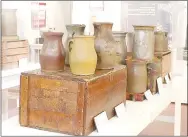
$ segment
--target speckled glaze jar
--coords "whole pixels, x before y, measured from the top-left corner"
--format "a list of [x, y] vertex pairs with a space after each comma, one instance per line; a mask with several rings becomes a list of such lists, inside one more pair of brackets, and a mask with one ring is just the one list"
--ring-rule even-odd
[[162, 70], [161, 66], [161, 62], [160, 59], [159, 59], [155, 57], [152, 61], [153, 62], [151, 62], [147, 64], [148, 78], [148, 89], [150, 89], [150, 90], [153, 94], [157, 93], [157, 78], [161, 76], [161, 68]]
[[95, 45], [95, 49], [97, 53], [97, 69], [113, 69], [116, 64], [116, 42], [114, 38], [112, 33], [112, 29], [113, 23], [109, 22], [95, 22], [93, 23], [94, 27]]
[[68, 31], [68, 36], [66, 40], [65, 50], [66, 54], [65, 63], [67, 65], [69, 65], [69, 50], [68, 46], [69, 42], [73, 37], [73, 36], [77, 36], [84, 35], [85, 27], [87, 27], [83, 24], [68, 24], [70, 25], [66, 25], [67, 33]]
[[133, 49], [134, 39], [134, 32], [127, 32], [126, 36], [126, 40], [127, 52], [130, 52], [131, 53]]
[[154, 56], [154, 43], [155, 45], [154, 28], [156, 27], [152, 26], [133, 26], [134, 28], [134, 37], [133, 54], [132, 52], [133, 58], [138, 59], [139, 59], [147, 61], [152, 61], [152, 60]]
[[127, 54], [127, 50], [125, 38], [126, 36], [126, 32], [118, 31], [113, 31], [113, 35], [115, 39], [116, 43], [116, 62], [117, 64], [121, 64], [125, 65], [125, 61]]
[[131, 58], [127, 59], [126, 58], [127, 70], [127, 91], [131, 93], [144, 93], [147, 89], [147, 66], [145, 61], [139, 60], [135, 60]]
[[65, 57], [65, 53], [64, 48], [62, 43], [62, 39], [63, 33], [59, 32], [45, 32], [43, 33], [44, 41], [43, 46], [41, 50], [39, 58], [41, 69], [43, 71], [50, 72], [63, 71], [64, 69]]
[[157, 31], [153, 34], [155, 34], [155, 49], [154, 47], [155, 51], [156, 52], [164, 52], [168, 50], [168, 33], [167, 32]]

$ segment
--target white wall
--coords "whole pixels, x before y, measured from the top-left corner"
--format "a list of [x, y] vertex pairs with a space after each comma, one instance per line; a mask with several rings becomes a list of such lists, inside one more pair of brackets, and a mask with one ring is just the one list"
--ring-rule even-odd
[[[31, 1], [3, 1], [2, 4], [2, 8], [5, 9], [17, 9], [17, 32], [19, 37], [22, 38], [28, 39], [29, 43], [33, 43], [35, 38], [39, 36], [40, 36], [40, 34], [39, 30], [33, 30], [31, 27]], [[71, 1], [44, 1], [47, 3], [46, 10], [46, 16], [47, 20], [46, 24], [46, 28], [54, 27], [56, 30], [57, 31], [64, 32], [65, 34], [63, 38], [65, 39], [66, 35], [65, 23], [66, 24], [70, 24], [71, 22]]]
[[117, 31], [121, 30], [121, 1], [104, 1], [104, 11], [90, 11], [89, 5], [89, 1], [73, 1], [72, 21], [73, 24], [85, 24], [86, 26], [86, 27], [85, 31], [87, 35], [90, 31], [92, 34], [93, 29], [93, 25], [91, 23], [91, 17], [94, 16], [96, 17], [96, 21], [103, 22], [113, 22], [113, 29], [111, 30]]

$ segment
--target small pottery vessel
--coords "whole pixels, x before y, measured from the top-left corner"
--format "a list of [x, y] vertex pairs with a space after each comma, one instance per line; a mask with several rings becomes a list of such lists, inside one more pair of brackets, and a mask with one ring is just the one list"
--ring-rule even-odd
[[155, 35], [155, 52], [163, 52], [168, 50], [168, 36], [167, 38], [168, 34], [167, 32], [158, 31], [154, 33]]
[[39, 59], [41, 67], [41, 70], [44, 71], [52, 72], [57, 71], [63, 71], [64, 69], [65, 54], [64, 49], [62, 42], [62, 39], [63, 33], [57, 32], [45, 32], [43, 33], [44, 41], [43, 46], [40, 53]]
[[127, 75], [128, 73], [127, 82], [127, 91], [131, 93], [144, 93], [146, 91], [147, 87], [147, 69], [146, 62], [144, 61], [138, 60], [134, 60], [131, 58], [127, 59], [126, 58], [127, 70]]
[[68, 34], [66, 41], [65, 49], [66, 53], [65, 64], [68, 65], [69, 65], [69, 54], [68, 45], [71, 38], [72, 40], [73, 35], [74, 36], [84, 35], [85, 27], [87, 27], [83, 24], [68, 24], [70, 25], [66, 25], [66, 27]]
[[69, 43], [69, 60], [71, 72], [76, 75], [91, 75], [95, 73], [95, 71], [97, 63], [97, 55], [94, 46], [94, 36], [74, 36], [74, 37]]
[[98, 58], [97, 65], [97, 69], [113, 69], [116, 64], [116, 42], [114, 38], [112, 33], [112, 29], [113, 23], [103, 22], [95, 22], [93, 23], [94, 27], [95, 44], [95, 48], [97, 53]]
[[161, 66], [161, 62], [160, 59], [156, 58], [154, 58], [153, 61], [147, 64], [148, 74], [148, 89], [150, 89], [150, 90], [153, 94], [157, 93], [157, 78], [160, 77], [161, 73], [161, 68], [162, 70]]
[[134, 37], [133, 54], [133, 58], [138, 59], [149, 61], [151, 61], [153, 59], [154, 55], [154, 41], [155, 43], [154, 34], [154, 28], [156, 27], [152, 26], [133, 26], [134, 28]]
[[113, 35], [116, 41], [116, 62], [117, 64], [121, 64], [125, 65], [125, 60], [127, 55], [126, 52], [127, 54], [127, 49], [125, 40], [126, 34], [127, 33], [119, 31], [115, 31], [114, 30]]

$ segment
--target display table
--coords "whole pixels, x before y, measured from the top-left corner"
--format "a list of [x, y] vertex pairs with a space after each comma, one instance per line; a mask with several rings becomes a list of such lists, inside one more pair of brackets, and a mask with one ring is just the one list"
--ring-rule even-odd
[[[160, 95], [158, 94], [154, 95], [152, 100], [146, 100], [142, 102], [140, 102], [126, 101], [126, 112], [124, 116], [120, 118], [116, 117], [111, 118], [113, 119], [108, 120], [108, 122], [103, 125], [103, 132], [98, 133], [100, 132], [95, 131], [90, 134], [90, 136], [112, 135], [122, 135], [126, 136], [131, 135], [136, 136], [164, 110], [171, 102], [171, 87], [166, 87], [167, 89], [163, 92], [166, 92]], [[7, 120], [2, 123], [2, 135], [7, 136], [26, 136], [28, 135], [33, 136], [37, 136], [41, 135], [44, 136], [65, 136], [65, 134], [56, 133], [52, 132], [44, 131], [20, 126], [18, 116], [15, 116]]]

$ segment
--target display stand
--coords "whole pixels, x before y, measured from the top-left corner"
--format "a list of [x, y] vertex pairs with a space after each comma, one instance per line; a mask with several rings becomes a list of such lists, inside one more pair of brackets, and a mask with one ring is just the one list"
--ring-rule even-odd
[[[162, 91], [167, 93], [162, 94], [157, 94], [153, 95], [153, 99], [151, 100], [145, 100], [141, 102], [136, 102], [127, 100], [126, 102], [125, 109], [125, 113], [119, 117], [116, 116], [106, 122], [102, 122], [101, 130], [99, 132], [95, 131], [90, 134], [90, 136], [96, 136], [111, 135], [109, 136], [116, 135], [122, 135], [127, 136], [129, 135], [136, 136], [162, 112], [171, 102], [170, 93], [171, 95], [171, 87], [166, 86], [166, 88], [164, 85], [164, 90]], [[65, 134], [63, 134], [51, 132], [39, 130], [25, 127], [21, 127], [19, 124], [18, 116], [16, 116], [12, 118], [3, 122], [3, 125], [2, 134], [5, 135], [9, 136], [14, 135], [20, 136], [24, 135], [37, 136], [41, 135], [46, 136], [65, 136]]]

